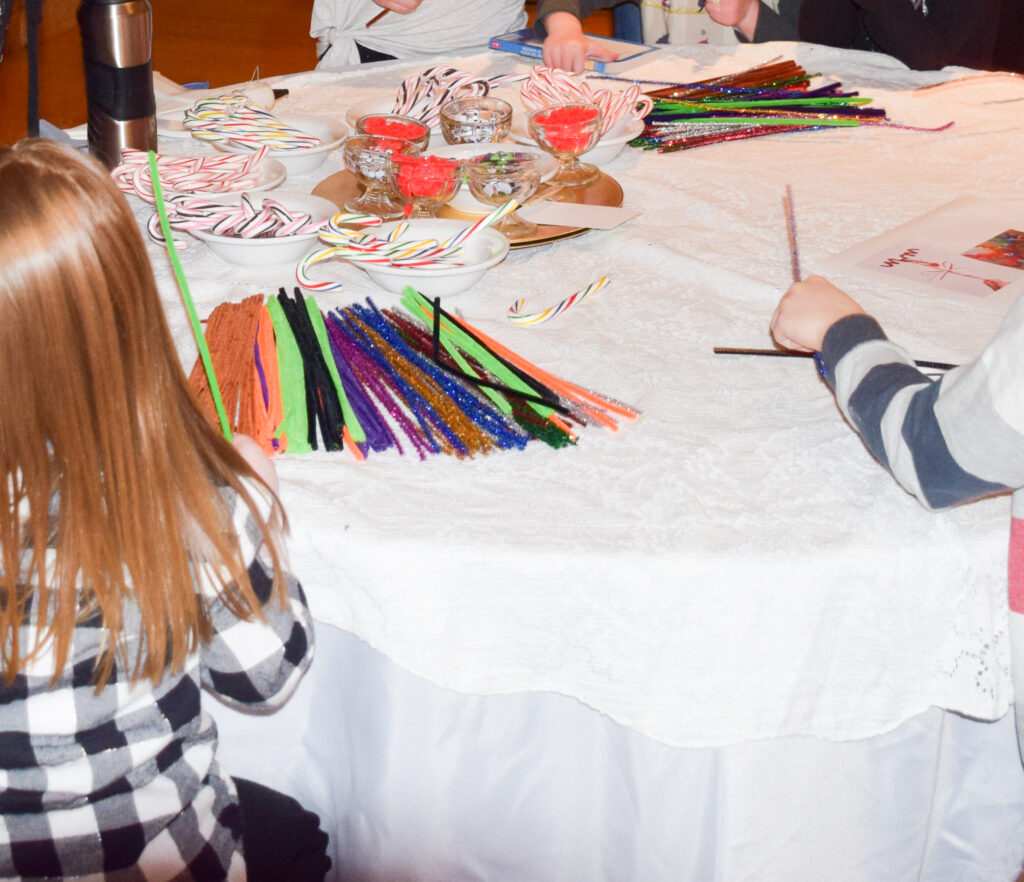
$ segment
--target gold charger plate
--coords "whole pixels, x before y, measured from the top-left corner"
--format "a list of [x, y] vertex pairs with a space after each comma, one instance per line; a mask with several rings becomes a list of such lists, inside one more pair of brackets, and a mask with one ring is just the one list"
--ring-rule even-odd
[[[578, 187], [563, 187], [552, 194], [555, 201], [618, 207], [622, 205], [623, 193], [621, 185], [611, 176], [601, 172], [591, 183]], [[363, 189], [353, 174], [346, 169], [329, 176], [318, 183], [312, 191], [313, 195], [328, 199], [342, 210], [345, 202], [358, 196]], [[586, 227], [570, 227], [551, 225], [538, 225], [536, 232], [529, 236], [510, 239], [510, 247], [514, 249], [536, 246], [580, 235], [590, 229]], [[456, 211], [444, 205], [438, 213], [439, 217], [471, 221], [479, 220], [479, 215], [471, 215]], [[538, 193], [542, 198], [544, 193], [543, 189]]]

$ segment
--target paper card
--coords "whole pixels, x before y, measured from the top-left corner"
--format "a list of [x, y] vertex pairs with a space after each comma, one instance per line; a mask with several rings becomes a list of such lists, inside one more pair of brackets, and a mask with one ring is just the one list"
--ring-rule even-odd
[[641, 210], [619, 207], [542, 200], [519, 209], [519, 215], [529, 221], [545, 225], [599, 229], [612, 229], [639, 215]]
[[994, 312], [1005, 313], [1024, 290], [1024, 200], [997, 200], [969, 197], [949, 203], [932, 212], [829, 258], [823, 265], [826, 269], [867, 275], [873, 278], [884, 278], [889, 284], [906, 287], [966, 303]]

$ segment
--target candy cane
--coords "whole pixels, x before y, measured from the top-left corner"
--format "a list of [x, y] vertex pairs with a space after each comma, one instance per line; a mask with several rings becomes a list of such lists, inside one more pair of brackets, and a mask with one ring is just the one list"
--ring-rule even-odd
[[430, 127], [436, 124], [440, 117], [440, 107], [456, 98], [487, 96], [491, 88], [504, 83], [521, 80], [526, 75], [518, 74], [503, 75], [489, 78], [468, 72], [438, 66], [409, 77], [400, 85], [392, 110], [395, 114], [419, 120]]
[[518, 207], [518, 201], [511, 199], [494, 209], [490, 214], [479, 219], [469, 227], [465, 228], [442, 243], [446, 248], [464, 244], [470, 238], [483, 229], [490, 226], [502, 218], [515, 211]]
[[272, 113], [257, 105], [240, 92], [199, 101], [185, 110], [183, 124], [196, 139], [225, 142], [256, 149], [265, 144], [275, 151], [294, 151], [317, 146], [322, 143], [320, 138], [289, 125], [276, 118]]
[[[207, 157], [175, 157], [157, 154], [157, 167], [163, 190], [181, 193], [226, 193], [249, 189], [256, 185], [258, 178], [256, 167], [267, 155], [269, 149], [265, 148], [250, 156], [226, 155]], [[152, 204], [154, 200], [154, 189], [148, 162], [148, 152], [125, 148], [122, 153], [122, 162], [111, 173], [113, 181], [122, 191], [135, 195]]]
[[368, 218], [367, 225], [380, 223], [380, 218], [364, 215], [336, 215], [320, 233], [321, 240], [333, 245], [307, 254], [296, 267], [296, 281], [303, 288], [316, 291], [332, 291], [342, 287], [342, 282], [316, 281], [309, 276], [309, 268], [334, 257], [356, 262], [405, 267], [463, 266], [465, 261], [454, 260], [464, 251], [459, 243], [439, 242], [435, 239], [408, 241], [399, 238], [409, 226], [404, 223], [396, 225], [386, 238], [375, 237], [361, 230], [353, 230], [342, 225], [346, 219]]
[[508, 309], [507, 318], [515, 324], [526, 326], [537, 324], [550, 320], [566, 311], [574, 305], [604, 287], [609, 281], [608, 276], [603, 276], [599, 280], [576, 292], [556, 305], [538, 313], [524, 313], [525, 299], [520, 299], [514, 302]]
[[[239, 205], [227, 205], [187, 196], [177, 196], [166, 200], [168, 223], [172, 229], [186, 231], [205, 231], [215, 235], [247, 239], [258, 238], [274, 238], [319, 232], [324, 225], [325, 221], [314, 221], [309, 213], [289, 210], [278, 201], [267, 200], [258, 209], [244, 193]], [[148, 226], [150, 237], [159, 243], [164, 241], [158, 217], [154, 216]]]
[[532, 69], [527, 80], [520, 88], [521, 101], [529, 110], [536, 110], [549, 105], [568, 103], [589, 103], [597, 105], [602, 111], [601, 136], [605, 135], [620, 121], [625, 118], [640, 119], [649, 114], [653, 107], [653, 99], [641, 93], [639, 85], [633, 84], [617, 93], [604, 88], [593, 92], [587, 83], [581, 81], [566, 71], [539, 66]]

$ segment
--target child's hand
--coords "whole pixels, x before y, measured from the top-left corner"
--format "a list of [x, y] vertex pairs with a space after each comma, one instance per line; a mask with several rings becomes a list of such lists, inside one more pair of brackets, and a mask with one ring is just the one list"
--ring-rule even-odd
[[759, 0], [708, 0], [705, 8], [710, 18], [720, 24], [738, 29], [748, 40], [752, 40], [756, 30], [759, 14]]
[[794, 283], [783, 296], [772, 317], [770, 324], [771, 333], [778, 344], [787, 349], [809, 352], [820, 351], [825, 334], [836, 321], [849, 315], [862, 314], [864, 310], [852, 299], [821, 276], [812, 276], [804, 281]]
[[544, 64], [549, 67], [562, 69], [575, 73], [581, 73], [584, 69], [585, 58], [590, 57], [604, 61], [612, 61], [619, 57], [617, 53], [588, 39], [583, 33], [580, 20], [569, 12], [554, 12], [544, 18], [543, 22], [547, 32], [542, 49]]
[[273, 463], [254, 440], [250, 437], [242, 434], [234, 434], [233, 443], [238, 452], [274, 493], [278, 493], [279, 483], [276, 468]]

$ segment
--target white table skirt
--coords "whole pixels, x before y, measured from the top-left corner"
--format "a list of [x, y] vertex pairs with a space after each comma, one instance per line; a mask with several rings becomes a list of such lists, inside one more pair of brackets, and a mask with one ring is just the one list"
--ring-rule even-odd
[[316, 661], [293, 699], [277, 714], [265, 717], [244, 716], [208, 700], [221, 734], [220, 758], [227, 770], [288, 792], [319, 813], [333, 843], [334, 879], [370, 882], [880, 882], [1014, 882], [1024, 860], [1024, 781], [1010, 716], [985, 724], [934, 708], [871, 740], [836, 743], [796, 736], [706, 749], [671, 748], [641, 735], [566, 697], [551, 694], [459, 695], [413, 676], [352, 635], [318, 624]]

